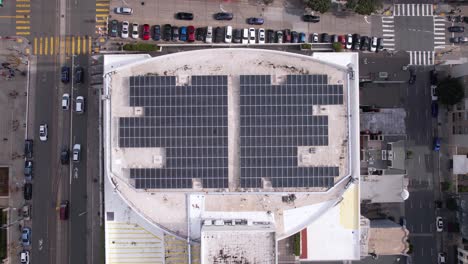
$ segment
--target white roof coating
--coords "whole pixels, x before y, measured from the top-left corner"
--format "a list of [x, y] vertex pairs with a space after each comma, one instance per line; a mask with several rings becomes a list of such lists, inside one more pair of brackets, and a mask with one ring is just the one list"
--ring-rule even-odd
[[[317, 60], [306, 56], [282, 52], [256, 49], [211, 49], [173, 54], [156, 58], [147, 58], [141, 56], [127, 60], [134, 62], [123, 66], [123, 56], [105, 55], [105, 69], [113, 69], [105, 73], [105, 91], [103, 97], [105, 173], [113, 187], [112, 192], [118, 195], [127, 206], [143, 219], [163, 232], [184, 239], [188, 238], [196, 244], [196, 240], [201, 238], [201, 224], [204, 219], [225, 219], [240, 218], [271, 222], [275, 233], [275, 240], [289, 236], [309, 225], [334, 208], [341, 207], [339, 215], [335, 214], [329, 217], [345, 217], [351, 221], [359, 221], [359, 185], [354, 185], [352, 198], [342, 199], [350, 178], [359, 179], [359, 133], [358, 62], [356, 54], [331, 54], [328, 61], [326, 53]], [[327, 162], [340, 162], [340, 176], [335, 179], [335, 186], [328, 190], [311, 188], [278, 190], [272, 189], [262, 189], [240, 190], [236, 188], [215, 191], [193, 189], [190, 193], [168, 190], [137, 190], [130, 183], [128, 176], [128, 164], [136, 164], [139, 160], [137, 155], [126, 153], [116, 146], [116, 117], [133, 115], [134, 111], [123, 107], [128, 99], [128, 92], [122, 91], [126, 87], [124, 79], [130, 76], [162, 71], [175, 76], [238, 74], [265, 74], [276, 76], [305, 73], [314, 74], [328, 74], [331, 83], [344, 82], [344, 91], [346, 95], [346, 106], [349, 110], [328, 108], [318, 109], [330, 116], [337, 127], [331, 131], [337, 135], [336, 145], [333, 150], [339, 149]], [[230, 154], [229, 159], [229, 176], [238, 174], [239, 161], [232, 159]], [[346, 65], [351, 65], [356, 78], [348, 80]], [[291, 202], [284, 202], [283, 197], [295, 193], [295, 200]], [[347, 251], [359, 252], [359, 242], [356, 251], [354, 243], [349, 243]], [[343, 65], [334, 65], [331, 61], [339, 61], [339, 55], [342, 55]], [[106, 206], [106, 213], [110, 210], [124, 210]], [[358, 252], [357, 256], [350, 254], [348, 259], [359, 259]], [[307, 221], [297, 215], [307, 213]], [[359, 234], [359, 227], [352, 226], [353, 230]], [[261, 59], [262, 63], [247, 63]], [[339, 153], [343, 154], [344, 158], [337, 159]], [[233, 144], [232, 140], [230, 135], [229, 148]], [[321, 164], [328, 160], [320, 160]], [[185, 58], [191, 58], [190, 62]]]

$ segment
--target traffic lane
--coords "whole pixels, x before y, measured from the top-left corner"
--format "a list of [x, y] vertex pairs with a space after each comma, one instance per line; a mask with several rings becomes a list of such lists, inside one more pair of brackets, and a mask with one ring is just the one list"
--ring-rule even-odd
[[4, 1], [3, 5], [4, 6], [0, 8], [0, 30], [2, 36], [16, 36], [16, 32], [15, 25], [18, 25], [15, 23], [16, 17], [16, 4], [19, 2], [13, 1]]
[[77, 96], [83, 96], [85, 99], [85, 112], [82, 114], [73, 113], [72, 122], [72, 145], [77, 144], [81, 145], [81, 153], [80, 161], [72, 164], [73, 168], [73, 176], [70, 188], [70, 232], [69, 246], [70, 256], [69, 263], [81, 264], [87, 254], [87, 205], [87, 190], [86, 186], [87, 174], [86, 170], [87, 166], [88, 149], [87, 142], [87, 121], [88, 111], [87, 106], [89, 98], [88, 97], [89, 82], [88, 71], [88, 56], [75, 56], [75, 64], [84, 68], [84, 83], [80, 84], [74, 84], [73, 98], [75, 101]]
[[[96, 1], [86, 1], [70, 0], [68, 4], [68, 8], [73, 11], [69, 13], [69, 23], [67, 27], [68, 34], [78, 36], [93, 36], [95, 32], [95, 23], [93, 22], [96, 18], [96, 11], [95, 13], [96, 5]], [[105, 6], [100, 8], [106, 8]], [[92, 10], [92, 12], [89, 11]]]
[[413, 245], [412, 262], [416, 264], [422, 263], [427, 264], [435, 264], [438, 262], [437, 257], [436, 239], [432, 235], [424, 236], [410, 236], [410, 243]]

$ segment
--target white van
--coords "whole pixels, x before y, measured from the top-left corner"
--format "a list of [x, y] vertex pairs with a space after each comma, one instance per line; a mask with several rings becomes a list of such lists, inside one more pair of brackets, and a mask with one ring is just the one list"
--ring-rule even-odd
[[213, 34], [213, 30], [211, 26], [208, 26], [207, 29], [205, 41], [207, 43], [212, 43]]
[[79, 144], [75, 144], [73, 147], [73, 153], [72, 158], [73, 162], [79, 162], [80, 160], [81, 149], [81, 145]]
[[62, 110], [68, 110], [69, 108], [69, 99], [70, 97], [68, 93], [64, 93], [66, 94], [63, 94], [62, 99]]
[[242, 28], [242, 44], [248, 44], [249, 40], [249, 34], [248, 29], [244, 28], [243, 30]]
[[80, 114], [84, 113], [85, 109], [84, 111], [85, 105], [85, 101], [83, 96], [79, 96], [76, 98], [75, 107], [75, 112], [79, 113]]
[[230, 26], [226, 26], [225, 35], [225, 42], [227, 43], [231, 43], [232, 41], [232, 27]]

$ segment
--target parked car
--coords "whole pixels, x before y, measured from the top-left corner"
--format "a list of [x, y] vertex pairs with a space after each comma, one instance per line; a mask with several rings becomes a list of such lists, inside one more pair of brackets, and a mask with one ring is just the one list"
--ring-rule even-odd
[[143, 29], [142, 36], [143, 40], [149, 40], [150, 38], [150, 28], [149, 24], [145, 24], [143, 25]]
[[213, 35], [212, 31], [213, 33], [213, 31], [211, 26], [208, 26], [207, 29], [205, 38], [205, 42], [208, 43], [212, 43]]
[[109, 31], [110, 37], [117, 37], [118, 35], [118, 21], [114, 19], [115, 20], [111, 20], [110, 27], [109, 26]]
[[339, 35], [338, 38], [338, 42], [341, 43], [342, 48], [345, 49], [346, 47], [346, 37], [343, 35]]
[[138, 27], [139, 29], [139, 24], [137, 23], [133, 23], [132, 26], [132, 38], [137, 39], [139, 36]]
[[305, 43], [306, 41], [306, 36], [304, 32], [300, 32], [299, 35], [299, 43]]
[[338, 42], [339, 44], [339, 39], [338, 35], [333, 34], [332, 36], [331, 34], [331, 42], [333, 43], [337, 43]]
[[187, 41], [187, 27], [183, 26], [179, 28], [179, 40], [184, 42]]
[[283, 38], [283, 42], [286, 43], [291, 43], [291, 31], [289, 29], [285, 29], [283, 32], [284, 37]]
[[169, 24], [165, 24], [163, 28], [163, 37], [165, 41], [170, 41], [172, 38], [172, 26]]
[[442, 232], [443, 230], [443, 226], [444, 226], [443, 222], [442, 217], [438, 216], [436, 218], [436, 228], [437, 232]]
[[23, 227], [21, 237], [21, 242], [22, 246], [30, 246], [31, 244], [31, 228], [27, 227]]
[[264, 23], [264, 19], [262, 18], [251, 17], [247, 19], [247, 24], [254, 25], [263, 25]]
[[129, 22], [127, 21], [123, 21], [122, 23], [121, 38], [124, 38], [125, 39], [129, 37]]
[[33, 140], [29, 139], [26, 139], [25, 142], [24, 149], [24, 153], [25, 157], [31, 159], [33, 156]]
[[313, 43], [318, 43], [319, 41], [319, 37], [318, 33], [313, 33], [311, 39]]
[[362, 36], [361, 39], [361, 45], [360, 50], [363, 51], [369, 50], [370, 46], [370, 41], [369, 37], [365, 36]]
[[440, 145], [441, 141], [440, 138], [436, 137], [434, 137], [433, 142], [433, 150], [437, 152], [440, 150]]
[[459, 42], [462, 43], [468, 43], [468, 37], [466, 36], [464, 37], [459, 37]]
[[73, 147], [73, 153], [72, 158], [73, 162], [78, 162], [80, 161], [81, 151], [81, 145], [79, 144], [75, 144]]
[[269, 43], [275, 43], [275, 34], [274, 30], [269, 29], [267, 30], [266, 31], [266, 42]]
[[459, 37], [451, 37], [449, 40], [450, 43], [458, 44], [459, 42]]
[[431, 85], [431, 97], [432, 101], [437, 101], [438, 99], [437, 86], [435, 85]]
[[454, 32], [459, 33], [464, 32], [464, 27], [462, 26], [450, 26], [452, 27], [448, 27], [448, 31], [450, 32]]
[[70, 95], [66, 93], [65, 92], [62, 96], [62, 110], [68, 110], [70, 107]]
[[433, 118], [437, 118], [438, 114], [438, 105], [437, 101], [432, 101], [431, 106], [431, 113]]
[[416, 76], [415, 72], [413, 68], [410, 68], [409, 71], [410, 75], [410, 79], [409, 79], [408, 83], [412, 85], [413, 84], [414, 84], [416, 80]]
[[431, 70], [430, 73], [430, 84], [433, 85], [437, 85], [438, 83], [438, 78], [437, 74], [438, 75], [436, 71], [435, 70]]
[[114, 12], [117, 14], [127, 15], [131, 15], [133, 14], [133, 10], [132, 8], [124, 7], [118, 7], [114, 9]]
[[206, 33], [206, 32], [205, 28], [201, 27], [197, 28], [196, 29], [196, 40], [199, 41], [204, 41]]
[[248, 44], [249, 42], [249, 33], [247, 28], [243, 28], [245, 29], [242, 29], [242, 44]]
[[256, 42], [256, 33], [255, 28], [249, 28], [249, 44], [255, 44]]
[[354, 34], [353, 37], [353, 44], [352, 49], [355, 50], [359, 50], [361, 45], [361, 36], [358, 34]]
[[195, 27], [191, 25], [187, 27], [187, 37], [188, 35], [187, 40], [189, 42], [194, 42], [196, 38], [195, 37]]
[[384, 49], [383, 44], [383, 38], [377, 38], [377, 52], [382, 51]]
[[179, 28], [176, 26], [172, 26], [171, 31], [171, 37], [172, 41], [178, 41], [179, 39]]
[[280, 30], [276, 32], [276, 42], [279, 43], [283, 43], [284, 38], [283, 33], [283, 31]]
[[232, 43], [232, 27], [230, 26], [226, 26], [225, 30], [224, 41], [224, 42], [228, 43]]
[[233, 36], [232, 41], [235, 43], [241, 43], [242, 41], [242, 34], [241, 29], [233, 29]]
[[321, 42], [324, 43], [329, 43], [331, 40], [330, 36], [326, 33], [323, 33], [321, 36]]
[[68, 83], [70, 78], [70, 68], [67, 66], [63, 66], [61, 69], [61, 82], [64, 83]]
[[84, 113], [85, 109], [85, 100], [83, 96], [77, 96], [75, 102], [75, 112], [79, 114], [80, 114]]
[[20, 260], [21, 264], [29, 264], [30, 262], [30, 252], [27, 250], [22, 250], [20, 254]]
[[214, 19], [217, 20], [232, 20], [233, 18], [233, 14], [231, 13], [223, 12], [219, 12], [221, 13], [217, 13], [214, 15]]
[[220, 27], [216, 27], [215, 29], [214, 40], [215, 43], [219, 43], [223, 42], [224, 38], [224, 29]]
[[346, 49], [351, 49], [352, 47], [353, 42], [353, 38], [351, 34], [347, 34], [346, 37], [346, 46], [345, 44]]
[[39, 129], [39, 136], [40, 140], [44, 142], [47, 141], [48, 137], [48, 125], [46, 124], [40, 124]]
[[295, 31], [291, 31], [291, 43], [298, 43], [299, 41], [299, 36], [297, 32]]
[[80, 84], [83, 83], [84, 79], [84, 68], [79, 66], [78, 65], [75, 69], [75, 78], [74, 80], [76, 84]]
[[68, 148], [64, 146], [61, 151], [60, 156], [60, 161], [62, 165], [68, 164], [69, 162], [69, 152]]
[[258, 30], [258, 43], [261, 44], [265, 44], [265, 29], [261, 28], [259, 29]]
[[192, 13], [184, 12], [178, 12], [175, 17], [180, 20], [193, 20], [194, 17]]
[[309, 22], [316, 23], [320, 22], [320, 17], [318, 16], [311, 15], [305, 14], [307, 15], [303, 15], [302, 18], [304, 22]]
[[26, 180], [30, 181], [32, 180], [33, 170], [33, 161], [31, 160], [27, 160], [25, 161], [24, 170], [24, 175]]
[[377, 44], [377, 39], [376, 37], [372, 37], [370, 42], [370, 46], [369, 50], [372, 52], [376, 52], [377, 50], [378, 42]]
[[68, 220], [69, 214], [69, 201], [67, 200], [65, 200], [61, 202], [59, 216], [60, 216], [60, 220]]
[[23, 195], [25, 200], [31, 200], [32, 198], [32, 183], [27, 182], [27, 183], [24, 184]]
[[154, 25], [153, 28], [153, 40], [158, 41], [161, 39], [161, 29], [160, 25]]
[[444, 253], [438, 253], [438, 264], [445, 264], [446, 262], [446, 254]]
[[31, 218], [31, 206], [30, 204], [27, 204], [23, 205], [23, 206], [21, 210], [21, 214], [24, 220], [30, 220]]

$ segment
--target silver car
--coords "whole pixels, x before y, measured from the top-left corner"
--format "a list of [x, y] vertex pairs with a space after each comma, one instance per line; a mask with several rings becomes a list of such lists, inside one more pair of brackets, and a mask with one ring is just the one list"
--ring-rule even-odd
[[118, 7], [114, 9], [114, 12], [117, 14], [127, 15], [131, 15], [133, 14], [133, 10], [132, 8], [124, 7]]

